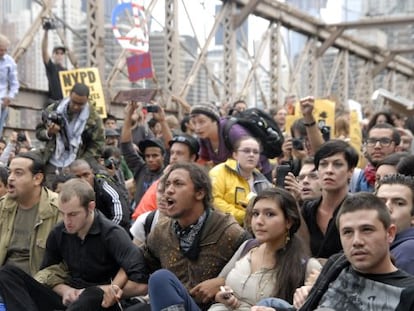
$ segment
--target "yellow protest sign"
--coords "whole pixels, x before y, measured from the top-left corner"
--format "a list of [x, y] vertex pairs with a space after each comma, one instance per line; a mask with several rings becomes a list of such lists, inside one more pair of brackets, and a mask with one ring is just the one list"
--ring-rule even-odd
[[366, 160], [362, 152], [362, 136], [361, 127], [358, 115], [358, 112], [355, 110], [351, 110], [350, 115], [350, 130], [349, 134], [350, 140], [350, 144], [355, 148], [359, 155], [358, 167], [360, 168], [364, 168], [366, 164]]
[[291, 128], [293, 123], [298, 119], [300, 119], [300, 117], [295, 115], [287, 115], [286, 118], [285, 128], [285, 132], [286, 136], [291, 136]]
[[[335, 102], [327, 99], [315, 99], [314, 107], [313, 111], [313, 115], [316, 121], [320, 126], [322, 122], [325, 125], [330, 127], [330, 131], [332, 134], [335, 133]], [[299, 100], [297, 103], [296, 101], [295, 115], [301, 119], [302, 115]]]
[[69, 96], [71, 90], [76, 83], [81, 83], [85, 84], [90, 88], [89, 103], [94, 106], [99, 115], [103, 118], [107, 117], [106, 116], [106, 108], [104, 95], [100, 79], [100, 76], [97, 68], [80, 68], [75, 70], [61, 71], [59, 73], [60, 83], [64, 97]]
[[362, 137], [361, 126], [359, 120], [358, 115], [356, 110], [352, 110], [350, 113], [350, 139], [352, 143], [352, 144], [358, 151], [361, 150], [362, 141]]

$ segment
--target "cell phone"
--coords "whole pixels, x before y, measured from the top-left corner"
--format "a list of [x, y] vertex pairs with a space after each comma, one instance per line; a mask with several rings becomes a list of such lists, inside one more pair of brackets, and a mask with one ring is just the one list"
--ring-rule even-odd
[[304, 150], [304, 147], [303, 140], [299, 138], [293, 138], [292, 141], [292, 148], [296, 150]]
[[284, 165], [281, 165], [277, 166], [276, 171], [276, 186], [282, 188], [286, 187], [285, 186], [285, 178], [291, 170], [291, 169], [290, 165], [282, 164]]
[[227, 291], [224, 286], [220, 286], [220, 291], [224, 293], [227, 293], [222, 296], [225, 300], [226, 300], [230, 298], [232, 294], [232, 292], [227, 292]]
[[145, 109], [148, 111], [146, 112], [150, 112], [155, 113], [159, 111], [159, 107], [155, 105], [149, 105], [145, 106]]

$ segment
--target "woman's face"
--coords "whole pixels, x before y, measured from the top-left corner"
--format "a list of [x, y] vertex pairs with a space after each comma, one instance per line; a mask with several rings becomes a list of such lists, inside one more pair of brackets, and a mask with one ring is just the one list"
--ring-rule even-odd
[[353, 169], [349, 169], [344, 153], [341, 152], [325, 158], [320, 160], [319, 165], [318, 172], [321, 183], [322, 189], [329, 192], [338, 191], [348, 187], [348, 180], [352, 177]]
[[203, 114], [196, 114], [191, 118], [194, 129], [195, 134], [200, 138], [205, 139], [210, 138], [213, 132], [218, 130], [217, 129], [217, 122], [214, 121], [209, 117]]
[[278, 248], [283, 247], [286, 242], [286, 236], [291, 226], [290, 222], [284, 215], [283, 211], [275, 200], [268, 198], [262, 199], [256, 202], [252, 210], [252, 214], [251, 225], [256, 239], [261, 243], [270, 243]]
[[380, 116], [379, 114], [376, 120], [376, 124], [382, 124], [387, 123], [387, 119], [386, 116], [381, 114]]
[[238, 162], [240, 168], [246, 171], [253, 171], [257, 166], [259, 161], [260, 155], [260, 146], [258, 142], [254, 139], [249, 138], [241, 141], [239, 146], [233, 154], [234, 159]]

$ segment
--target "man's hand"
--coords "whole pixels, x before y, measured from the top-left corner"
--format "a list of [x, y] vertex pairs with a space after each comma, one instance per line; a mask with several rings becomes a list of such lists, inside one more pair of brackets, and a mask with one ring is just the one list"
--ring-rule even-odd
[[114, 284], [113, 285], [109, 284], [110, 285], [103, 285], [99, 286], [104, 292], [103, 300], [101, 306], [104, 308], [108, 308], [112, 306], [116, 303], [118, 303], [122, 296], [123, 291], [120, 287]]
[[6, 107], [10, 105], [11, 103], [11, 99], [9, 97], [6, 97], [2, 98], [3, 105]]
[[159, 107], [157, 112], [153, 112], [152, 115], [154, 119], [160, 122], [160, 123], [165, 121], [165, 114], [164, 110], [161, 106], [154, 102], [152, 102], [151, 105]]
[[286, 137], [282, 145], [283, 159], [288, 160], [290, 160], [292, 156], [293, 145], [292, 144], [292, 137]]
[[190, 290], [189, 294], [195, 298], [195, 300], [205, 303], [209, 302], [213, 300], [216, 294], [220, 289], [220, 286], [224, 285], [224, 278], [216, 277], [218, 278], [209, 279], [202, 282]]
[[126, 106], [124, 110], [125, 120], [131, 120], [131, 118], [136, 109], [142, 109], [142, 104], [134, 101], [130, 101]]
[[18, 133], [15, 131], [14, 131], [10, 134], [9, 138], [9, 142], [14, 144], [18, 143], [17, 142]]
[[314, 121], [313, 114], [315, 100], [314, 97], [310, 96], [300, 99], [300, 105], [302, 114], [303, 114], [305, 124], [306, 123], [310, 123]]
[[289, 191], [292, 195], [292, 196], [296, 198], [300, 198], [301, 194], [301, 187], [297, 181], [293, 173], [289, 172], [287, 176], [285, 178], [285, 189]]
[[83, 289], [77, 289], [67, 286], [67, 288], [63, 291], [62, 296], [62, 303], [66, 306], [67, 306], [77, 300], [80, 294], [82, 293]]
[[305, 281], [305, 285], [309, 286], [313, 286], [315, 283], [320, 274], [320, 272], [321, 270], [316, 269], [312, 269], [312, 270]]
[[313, 286], [308, 286], [307, 285], [297, 288], [294, 294], [293, 303], [294, 307], [298, 309], [302, 306], [307, 298], [312, 287]]
[[47, 133], [49, 137], [56, 135], [61, 129], [61, 127], [57, 124], [52, 122], [51, 121], [49, 125], [48, 123]]

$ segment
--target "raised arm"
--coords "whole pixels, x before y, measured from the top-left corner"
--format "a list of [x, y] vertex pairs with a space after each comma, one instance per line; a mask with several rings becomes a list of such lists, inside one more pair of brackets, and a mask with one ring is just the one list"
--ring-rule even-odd
[[44, 63], [46, 64], [49, 62], [50, 58], [50, 56], [48, 50], [48, 30], [44, 30], [44, 33], [42, 41], [42, 58]]
[[136, 102], [129, 102], [126, 107], [124, 113], [124, 124], [123, 124], [120, 138], [120, 142], [123, 143], [132, 142], [132, 130], [131, 132], [132, 126], [132, 115], [136, 109], [140, 108], [142, 106]]
[[165, 117], [165, 113], [163, 108], [159, 105], [155, 105], [160, 108], [158, 108], [158, 112], [153, 112], [153, 118], [159, 122], [161, 126], [162, 132], [162, 136], [164, 143], [165, 146], [169, 146], [169, 142], [171, 141], [173, 136], [170, 128], [169, 127]]
[[319, 148], [324, 142], [323, 138], [319, 129], [318, 124], [313, 115], [314, 105], [315, 99], [309, 95], [308, 97], [302, 98], [300, 101], [301, 112], [302, 112], [308, 138], [312, 149], [312, 153], [319, 149]]

